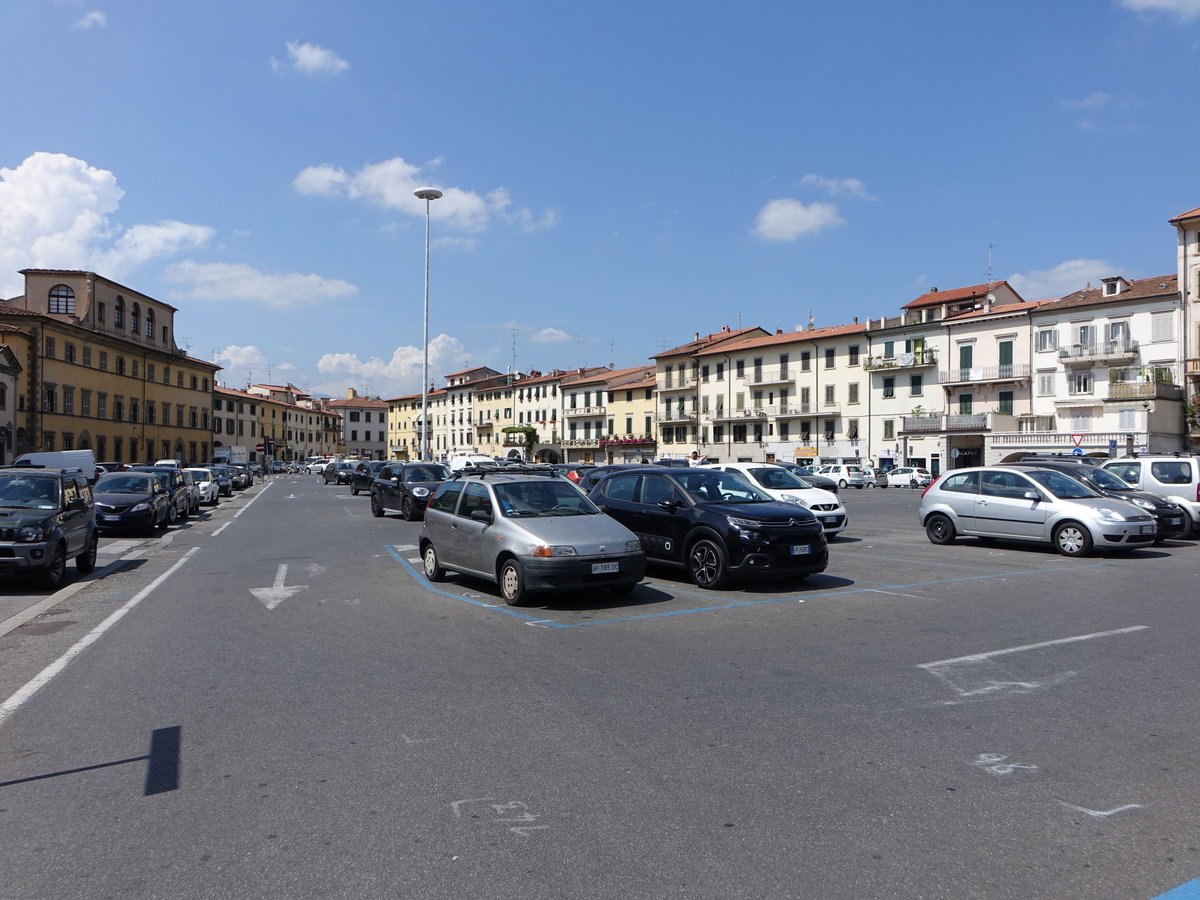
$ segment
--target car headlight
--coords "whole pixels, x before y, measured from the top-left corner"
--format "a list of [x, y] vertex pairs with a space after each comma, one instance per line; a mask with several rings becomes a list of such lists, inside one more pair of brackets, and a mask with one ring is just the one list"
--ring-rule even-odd
[[640, 540], [635, 539], [625, 543], [625, 552], [636, 552], [641, 550]]
[[17, 540], [20, 542], [38, 542], [43, 540], [44, 534], [42, 527], [27, 526], [19, 529], [17, 533]]
[[147, 502], [142, 502], [130, 508], [129, 512], [141, 512], [146, 511], [150, 509], [150, 504]]
[[762, 542], [763, 536], [759, 530], [761, 523], [732, 516], [728, 516], [727, 519], [730, 525], [738, 530], [739, 537], [743, 540], [749, 542]]
[[531, 555], [536, 558], [568, 557], [572, 557], [577, 555], [575, 547], [567, 545], [541, 545], [533, 548]]
[[801, 505], [807, 508], [807, 504], [799, 497], [788, 495], [786, 495], [781, 498], [785, 502]]
[[417, 497], [423, 497], [427, 496], [430, 492], [428, 488], [422, 487], [417, 487], [412, 489], [412, 494]]
[[1102, 508], [1097, 511], [1102, 520], [1118, 522], [1125, 521], [1125, 517], [1115, 510], [1107, 508]]
[[1146, 499], [1138, 497], [1131, 498], [1131, 502], [1143, 509], [1151, 511], [1155, 510], [1155, 505]]

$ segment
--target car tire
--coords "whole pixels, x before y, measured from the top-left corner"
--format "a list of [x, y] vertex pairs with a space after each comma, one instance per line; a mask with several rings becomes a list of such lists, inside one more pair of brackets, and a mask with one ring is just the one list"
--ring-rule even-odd
[[165, 509], [162, 516], [152, 528], [159, 530], [166, 530], [169, 524], [168, 519], [168, 513]]
[[177, 507], [172, 503], [169, 508], [166, 519], [166, 525], [175, 525], [179, 519], [179, 513]]
[[65, 549], [60, 542], [56, 547], [46, 568], [40, 573], [39, 580], [42, 587], [53, 590], [58, 589], [65, 580], [67, 559]]
[[437, 553], [432, 543], [427, 543], [422, 552], [423, 570], [428, 581], [433, 582], [440, 582], [444, 580], [446, 574], [445, 569], [441, 567]]
[[938, 545], [952, 544], [956, 537], [956, 530], [952, 521], [945, 515], [941, 513], [935, 513], [926, 520], [925, 527], [927, 536], [931, 543]]
[[177, 521], [186, 521], [190, 517], [191, 511], [190, 501], [185, 507], [183, 511], [177, 513]]
[[1092, 550], [1094, 542], [1090, 533], [1085, 526], [1073, 521], [1068, 521], [1062, 523], [1055, 528], [1053, 534], [1053, 542], [1059, 553], [1065, 556], [1088, 556]]
[[384, 509], [376, 492], [372, 492], [370, 502], [372, 515], [375, 517], [384, 517]]
[[687, 565], [689, 576], [697, 586], [715, 590], [727, 584], [729, 580], [729, 574], [727, 556], [724, 548], [718, 541], [708, 538], [700, 538], [689, 548], [687, 556]]
[[518, 560], [511, 558], [506, 560], [501, 564], [498, 577], [501, 596], [509, 606], [524, 606], [528, 601], [528, 593], [525, 583], [523, 568]]
[[838, 486], [840, 489], [844, 489], [848, 487], [848, 483], [844, 479], [838, 480]]
[[98, 534], [93, 533], [87, 549], [84, 552], [77, 556], [75, 561], [77, 570], [81, 575], [86, 575], [90, 573], [94, 570], [96, 562], [98, 550]]
[[351, 485], [351, 492], [353, 496], [357, 496], [359, 493], [359, 489], [357, 485]]
[[412, 498], [406, 496], [402, 503], [402, 512], [403, 518], [407, 521], [414, 521], [417, 517], [415, 507]]

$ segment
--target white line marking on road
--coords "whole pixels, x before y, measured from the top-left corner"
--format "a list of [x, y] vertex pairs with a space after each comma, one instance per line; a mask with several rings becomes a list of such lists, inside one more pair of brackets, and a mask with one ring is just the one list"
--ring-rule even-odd
[[1099, 632], [1023, 645], [921, 664], [917, 667], [926, 668], [943, 666], [966, 662], [975, 662], [984, 661], [996, 656], [1025, 652], [1031, 650], [1106, 637], [1115, 636], [1146, 630], [1150, 626], [1132, 626], [1126, 628], [1103, 632]]
[[232, 520], [224, 523], [212, 533], [211, 537], [215, 537], [221, 534], [232, 522]]
[[1085, 808], [1059, 800], [1058, 803], [1093, 817], [1108, 817], [1124, 811], [1132, 809], [1143, 808], [1142, 804], [1128, 804], [1106, 811], [1098, 811]]
[[33, 695], [67, 667], [77, 656], [109, 630], [112, 626], [151, 594], [186, 563], [198, 551], [198, 547], [190, 550], [165, 572], [108, 617], [95, 629], [85, 635], [56, 660], [48, 666], [0, 705], [0, 727], [16, 709], [30, 700]]
[[235, 519], [247, 510], [273, 485], [268, 484], [260, 491], [244, 506], [235, 513], [233, 517]]
[[264, 604], [267, 610], [272, 610], [282, 602], [298, 592], [304, 590], [308, 586], [285, 586], [285, 582], [289, 564], [279, 564], [273, 585], [269, 587], [250, 589], [251, 593]]
[[907, 594], [895, 591], [872, 589], [867, 589], [863, 592], [870, 592], [883, 594], [887, 594], [915, 599], [926, 600], [930, 600], [930, 598], [917, 595]]

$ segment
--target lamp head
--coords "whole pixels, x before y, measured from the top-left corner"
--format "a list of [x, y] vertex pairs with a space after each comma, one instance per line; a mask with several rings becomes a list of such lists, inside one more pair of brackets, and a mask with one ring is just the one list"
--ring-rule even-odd
[[443, 194], [441, 191], [431, 187], [423, 187], [414, 191], [414, 195], [419, 199], [429, 201], [441, 198]]

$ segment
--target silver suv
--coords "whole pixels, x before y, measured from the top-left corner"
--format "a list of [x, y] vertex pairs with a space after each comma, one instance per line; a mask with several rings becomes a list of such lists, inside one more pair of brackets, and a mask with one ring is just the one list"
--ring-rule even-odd
[[534, 592], [553, 591], [567, 592], [603, 588], [627, 594], [643, 579], [647, 560], [637, 535], [598, 509], [579, 488], [547, 467], [508, 466], [501, 468], [465, 468], [439, 486], [427, 505], [419, 545], [425, 576], [432, 582], [442, 581], [447, 569], [495, 582], [508, 605], [525, 605]]
[[[1200, 537], [1200, 457], [1182, 455], [1178, 456], [1148, 456], [1115, 459], [1104, 462], [1102, 466], [1136, 488], [1161, 494], [1174, 501], [1189, 514], [1190, 533], [1194, 537]], [[1186, 528], [1182, 537], [1188, 536]]]
[[1058, 471], [1024, 466], [1019, 469], [1002, 466], [956, 469], [943, 474], [922, 494], [918, 517], [932, 544], [949, 544], [959, 535], [1053, 543], [1058, 552], [1068, 556], [1088, 555], [1094, 548], [1127, 550], [1153, 544], [1158, 530], [1151, 514], [1126, 501], [1104, 496], [1082, 482]]

